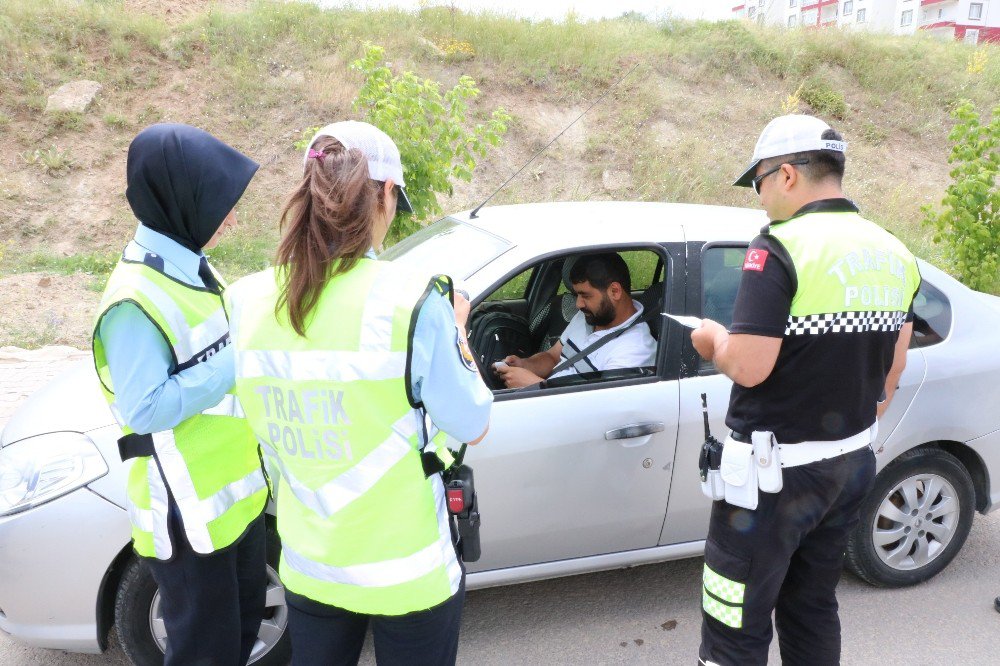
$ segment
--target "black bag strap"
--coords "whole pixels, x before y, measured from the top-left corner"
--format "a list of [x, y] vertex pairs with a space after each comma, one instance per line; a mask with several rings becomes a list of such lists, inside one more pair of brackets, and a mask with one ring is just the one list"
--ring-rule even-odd
[[430, 439], [426, 424], [426, 411], [422, 406], [419, 411], [421, 412], [422, 444], [419, 450], [423, 471], [426, 479], [436, 474], [444, 474], [448, 471], [457, 469], [462, 465], [467, 448], [467, 444], [463, 443], [458, 452], [452, 451], [454, 460], [451, 466], [446, 469], [440, 458], [433, 452], [429, 452], [425, 450], [429, 443]]
[[146, 457], [155, 455], [153, 439], [151, 434], [143, 434], [131, 433], [118, 439], [118, 446], [120, 457], [123, 462], [138, 457]]
[[563, 370], [574, 365], [575, 363], [612, 341], [637, 324], [648, 322], [654, 315], [658, 314], [658, 308], [648, 308], [642, 315], [638, 317], [628, 325], [603, 337], [581, 350], [571, 357], [554, 367], [548, 376], [550, 377]]

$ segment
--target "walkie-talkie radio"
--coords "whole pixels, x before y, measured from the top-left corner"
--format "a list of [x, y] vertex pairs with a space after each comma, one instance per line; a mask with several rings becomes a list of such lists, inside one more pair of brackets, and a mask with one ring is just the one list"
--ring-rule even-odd
[[709, 498], [715, 500], [723, 499], [726, 494], [719, 469], [721, 465], [723, 445], [711, 433], [707, 408], [707, 395], [702, 392], [701, 397], [703, 412], [703, 418], [705, 437], [699, 457], [699, 466], [702, 491]]

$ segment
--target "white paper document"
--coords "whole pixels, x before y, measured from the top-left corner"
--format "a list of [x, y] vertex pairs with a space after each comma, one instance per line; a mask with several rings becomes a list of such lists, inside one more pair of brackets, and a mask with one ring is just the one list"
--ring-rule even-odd
[[668, 317], [676, 321], [683, 326], [694, 329], [700, 328], [702, 323], [702, 319], [695, 316], [689, 316], [677, 315], [666, 313]]

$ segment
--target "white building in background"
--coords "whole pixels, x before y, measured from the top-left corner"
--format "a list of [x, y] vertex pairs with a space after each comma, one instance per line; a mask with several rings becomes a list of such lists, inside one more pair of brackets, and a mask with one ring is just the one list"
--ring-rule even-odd
[[961, 39], [967, 42], [1000, 41], [1000, 0], [747, 0], [732, 7], [732, 16], [763, 23], [795, 27], [859, 29], [900, 34], [914, 34], [918, 29], [947, 38]]

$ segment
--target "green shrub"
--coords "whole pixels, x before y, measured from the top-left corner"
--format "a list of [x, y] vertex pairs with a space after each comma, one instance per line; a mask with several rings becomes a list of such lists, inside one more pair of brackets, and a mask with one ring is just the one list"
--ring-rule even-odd
[[351, 64], [350, 68], [363, 74], [364, 80], [353, 106], [364, 114], [365, 120], [386, 132], [399, 147], [403, 164], [408, 194], [414, 209], [413, 217], [403, 216], [393, 227], [398, 238], [408, 235], [419, 228], [419, 221], [442, 212], [436, 194], [452, 194], [452, 179], [470, 180], [478, 158], [485, 156], [491, 146], [498, 146], [512, 117], [501, 107], [494, 110], [487, 121], [467, 128], [467, 103], [480, 94], [472, 78], [462, 75], [455, 87], [441, 94], [439, 82], [429, 79], [421, 79], [409, 71], [395, 77], [384, 63], [384, 49], [367, 43], [364, 56]]
[[937, 213], [929, 205], [923, 208], [925, 223], [935, 228], [934, 243], [942, 243], [960, 279], [972, 289], [997, 292], [1000, 287], [1000, 190], [997, 179], [1000, 168], [1000, 106], [994, 107], [990, 123], [982, 122], [972, 103], [966, 100], [951, 113], [958, 122], [948, 137], [954, 143], [947, 162], [956, 166], [950, 173], [953, 182], [947, 187], [941, 210]]
[[807, 79], [800, 88], [799, 96], [801, 100], [809, 105], [818, 115], [844, 119], [847, 112], [847, 105], [843, 93], [836, 90], [824, 79], [818, 76], [814, 76]]

